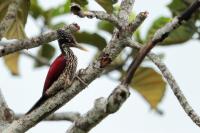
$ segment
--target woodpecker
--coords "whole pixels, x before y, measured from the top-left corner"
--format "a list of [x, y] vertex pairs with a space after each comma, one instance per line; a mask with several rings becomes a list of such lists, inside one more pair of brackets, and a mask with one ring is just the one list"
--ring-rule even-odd
[[72, 50], [69, 48], [74, 47], [85, 51], [87, 50], [77, 43], [73, 35], [64, 31], [64, 30], [59, 29], [61, 30], [57, 30], [58, 39], [58, 43], [61, 51], [61, 53], [53, 62], [50, 66], [49, 70], [46, 77], [43, 89], [43, 92], [41, 97], [26, 114], [27, 114], [33, 111], [34, 110], [47, 100], [50, 96], [46, 93], [47, 91], [51, 86], [59, 77], [66, 68], [67, 71], [66, 76], [65, 85], [70, 85], [75, 76], [75, 74], [77, 66], [77, 58], [74, 54]]

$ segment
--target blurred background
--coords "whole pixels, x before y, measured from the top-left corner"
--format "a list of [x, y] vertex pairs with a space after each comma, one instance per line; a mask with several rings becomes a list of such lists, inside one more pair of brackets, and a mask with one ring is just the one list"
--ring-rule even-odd
[[[153, 132], [160, 132], [164, 133], [173, 132], [191, 132], [196, 133], [200, 130], [190, 119], [183, 110], [169, 87], [162, 78], [158, 69], [147, 58], [137, 73], [135, 79], [130, 87], [131, 91], [131, 95], [118, 112], [108, 117], [90, 131], [93, 133], [112, 132], [117, 133], [136, 132], [140, 133]], [[88, 49], [88, 53], [76, 49], [72, 49], [78, 58], [78, 69], [87, 67], [97, 55], [98, 52], [109, 42], [113, 27], [108, 23], [94, 19], [80, 18], [69, 13], [69, 7], [70, 1], [64, 0], [31, 0], [31, 6], [28, 17], [26, 22], [26, 6], [21, 7], [22, 10], [17, 22], [19, 28], [14, 28], [4, 36], [10, 38], [21, 38], [37, 36], [45, 32], [61, 27], [65, 24], [69, 24], [74, 22], [79, 24], [81, 28], [80, 32], [75, 35], [78, 41]], [[10, 108], [16, 113], [23, 113], [29, 110], [32, 105], [38, 100], [42, 93], [43, 84], [48, 70], [48, 66], [42, 65], [26, 55], [26, 53], [33, 55], [39, 58], [44, 58], [51, 63], [60, 53], [56, 40], [48, 44], [35, 48], [31, 49], [0, 59], [0, 87]], [[200, 95], [199, 85], [200, 65], [199, 61], [200, 53], [199, 36], [200, 29], [199, 14], [195, 14], [192, 19], [170, 35], [168, 39], [154, 49], [153, 52], [157, 53], [167, 65], [177, 81], [185, 95], [188, 99], [192, 107], [200, 114], [199, 93]], [[56, 112], [73, 111], [83, 114], [89, 110], [93, 106], [94, 100], [100, 97], [107, 97], [118, 84], [120, 78], [133, 58], [131, 49], [126, 48], [117, 59], [115, 64], [111, 65], [112, 71], [92, 82], [89, 86], [66, 105]], [[139, 29], [133, 36], [136, 41], [143, 43], [150, 39], [155, 31], [166, 23], [170, 21], [173, 16], [178, 14], [186, 8], [192, 0], [170, 0], [160, 1], [152, 0], [148, 1], [144, 0], [136, 0], [134, 6], [133, 12], [130, 17], [130, 21], [134, 19], [135, 15], [142, 11], [149, 11], [149, 16]], [[82, 6], [84, 10], [105, 10], [108, 12], [118, 12], [120, 0], [117, 4], [114, 0], [109, 3], [101, 3], [101, 0], [85, 0], [81, 1], [75, 0]], [[42, 122], [30, 129], [27, 133], [47, 132], [65, 132], [72, 123], [64, 121], [62, 122]], [[117, 68], [113, 67], [118, 65], [128, 58], [124, 66]], [[10, 3], [0, 0], [0, 8], [3, 4]], [[2, 19], [3, 13], [0, 13], [0, 20]], [[23, 26], [26, 23], [24, 33]], [[151, 81], [147, 80], [150, 78], [154, 80]], [[28, 2], [23, 4], [28, 6]]]

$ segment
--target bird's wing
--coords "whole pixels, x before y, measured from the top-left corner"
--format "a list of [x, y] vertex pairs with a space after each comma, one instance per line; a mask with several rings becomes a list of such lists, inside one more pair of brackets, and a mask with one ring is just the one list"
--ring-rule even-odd
[[50, 67], [47, 75], [45, 81], [43, 89], [43, 94], [44, 96], [46, 91], [54, 82], [55, 81], [56, 81], [65, 68], [67, 63], [67, 61], [64, 56], [64, 54], [63, 56], [62, 54], [58, 56], [53, 62]]

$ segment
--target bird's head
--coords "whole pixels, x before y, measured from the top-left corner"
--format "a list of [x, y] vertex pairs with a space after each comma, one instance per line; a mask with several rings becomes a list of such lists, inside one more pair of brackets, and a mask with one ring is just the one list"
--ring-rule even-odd
[[58, 31], [57, 29], [58, 41], [59, 45], [62, 51], [63, 50], [67, 48], [74, 47], [75, 47], [81, 50], [87, 51], [86, 49], [79, 44], [77, 42], [75, 39], [75, 38], [72, 34], [68, 33], [63, 30], [59, 29]]

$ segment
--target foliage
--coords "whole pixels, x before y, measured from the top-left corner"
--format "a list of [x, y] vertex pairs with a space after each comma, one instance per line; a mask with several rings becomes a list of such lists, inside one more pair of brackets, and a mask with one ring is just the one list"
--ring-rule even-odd
[[[57, 7], [54, 7], [47, 10], [43, 9], [42, 5], [39, 4], [37, 0], [25, 0], [21, 5], [17, 15], [17, 19], [15, 20], [14, 24], [9, 27], [4, 36], [9, 39], [11, 38], [22, 39], [26, 38], [26, 35], [24, 31], [24, 27], [26, 23], [28, 14], [35, 20], [42, 18], [42, 22], [41, 33], [46, 29], [56, 29], [61, 27], [67, 23], [64, 22], [53, 23], [54, 19], [62, 15], [69, 14], [70, 8], [71, 3], [76, 3], [80, 5], [85, 10], [89, 10], [87, 5], [91, 2], [88, 0], [65, 0], [65, 2]], [[165, 93], [166, 84], [161, 75], [152, 68], [146, 67], [140, 67], [137, 71], [136, 75], [133, 81], [130, 86], [139, 93], [149, 104], [152, 109], [156, 109], [158, 104], [162, 99]], [[91, 45], [96, 48], [100, 51], [105, 47], [107, 43], [105, 38], [99, 34], [99, 31], [103, 31], [111, 35], [115, 26], [105, 21], [99, 21], [97, 25], [95, 33], [91, 33], [87, 31], [83, 31], [75, 34], [75, 36], [78, 42]], [[184, 42], [191, 40], [193, 36], [197, 31], [196, 21], [199, 21], [199, 15], [198, 13], [193, 16], [192, 21], [189, 21], [176, 30], [172, 32], [166, 40], [164, 40], [160, 46], [167, 46], [184, 44]], [[144, 38], [141, 37], [141, 31], [137, 30], [133, 35], [134, 39], [141, 43], [145, 43], [152, 38], [155, 31], [173, 19], [165, 16], [161, 16], [154, 20], [147, 32]], [[15, 53], [4, 57], [5, 64], [13, 75], [19, 75], [19, 63], [20, 53]], [[172, 17], [181, 13], [185, 9], [187, 8], [190, 3], [186, 3], [181, 0], [172, 0], [172, 2], [167, 6], [171, 12]], [[115, 0], [95, 0], [106, 12], [110, 13], [114, 12], [115, 13], [119, 11], [119, 7], [116, 3], [119, 1]], [[47, 44], [40, 47], [36, 55], [37, 57], [41, 57], [45, 58], [50, 61], [53, 57], [55, 53], [55, 49], [53, 45]], [[1, 9], [0, 18], [0, 22], [5, 14], [7, 10], [9, 4], [11, 0], [3, 1], [5, 0], [0, 0], [0, 11]], [[116, 61], [118, 65], [124, 62], [127, 59], [122, 57], [126, 56], [123, 52]], [[116, 63], [113, 63], [111, 71], [118, 71], [119, 73], [123, 73], [124, 67], [119, 68], [115, 68]], [[135, 14], [133, 11], [129, 18], [130, 22], [134, 20]], [[42, 64], [35, 63], [36, 67], [42, 66]], [[134, 56], [129, 56], [129, 60], [134, 58]]]
[[[27, 17], [30, 4], [29, 0], [25, 0], [21, 6], [20, 7], [18, 11], [16, 19], [12, 25], [10, 26], [3, 36], [9, 39], [22, 39], [26, 38], [26, 35], [24, 31], [24, 27], [27, 20]], [[18, 64], [20, 56], [18, 51], [17, 53], [15, 53], [5, 56], [4, 59], [5, 64], [13, 75], [18, 75], [19, 73], [19, 69]], [[0, 21], [1, 21], [6, 13], [7, 10], [10, 2], [11, 2], [11, 0], [3, 1], [5, 0], [0, 0], [0, 7], [1, 11], [0, 16]]]
[[134, 79], [131, 84], [130, 86], [134, 89], [138, 91], [149, 104], [150, 104], [151, 108], [156, 109], [159, 102], [161, 101], [166, 89], [166, 84], [164, 80], [162, 79], [162, 75], [161, 75], [154, 70], [153, 68], [145, 67], [140, 67], [136, 72]]

